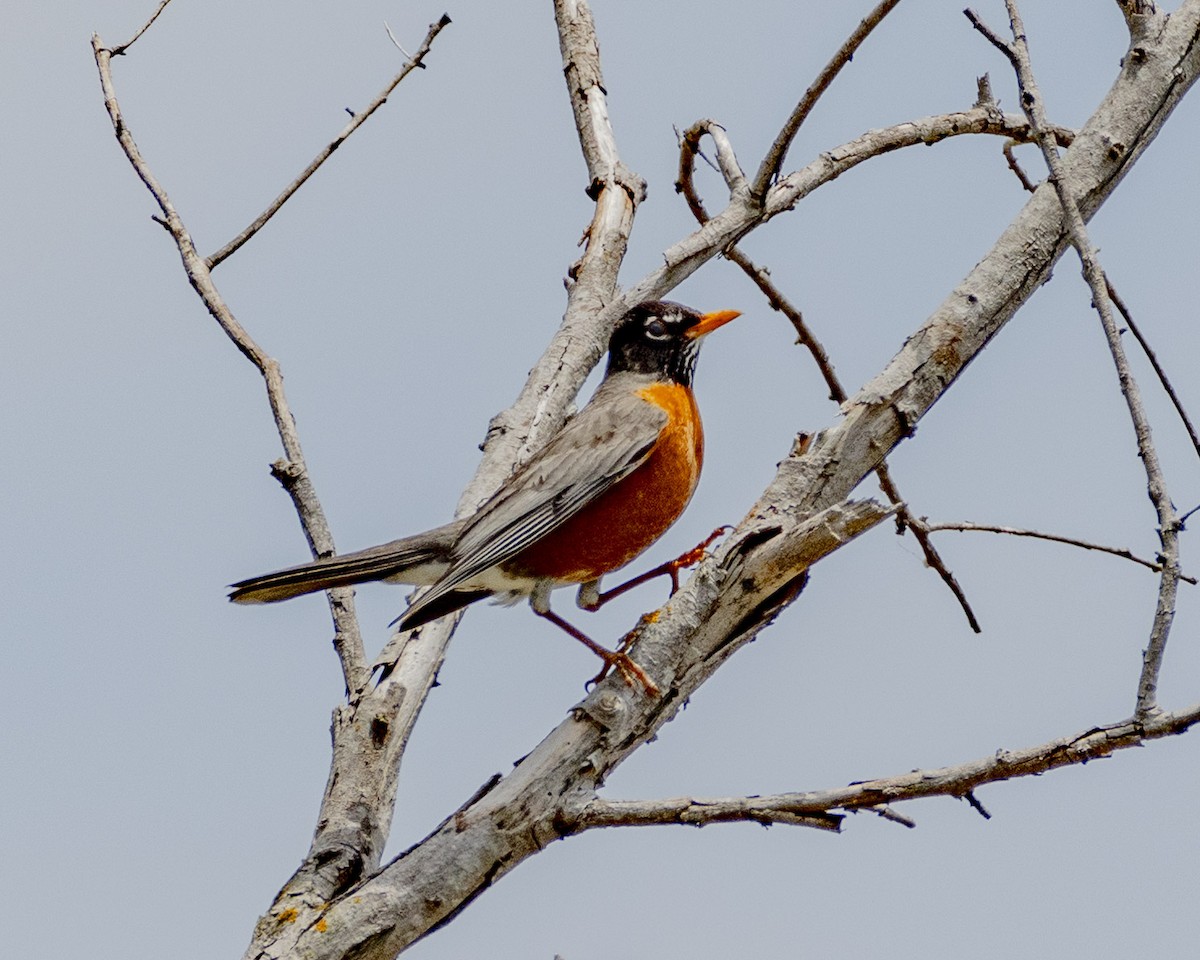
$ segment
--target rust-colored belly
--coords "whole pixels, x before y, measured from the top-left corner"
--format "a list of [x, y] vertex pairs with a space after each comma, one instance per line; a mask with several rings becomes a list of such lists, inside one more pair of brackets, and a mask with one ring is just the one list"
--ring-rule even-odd
[[648, 459], [636, 470], [553, 531], [509, 561], [505, 567], [535, 577], [575, 583], [589, 582], [630, 562], [661, 537], [687, 507], [698, 481], [703, 457], [703, 433], [698, 411], [690, 390], [675, 384], [655, 384], [640, 391], [641, 397], [667, 411], [669, 420]]

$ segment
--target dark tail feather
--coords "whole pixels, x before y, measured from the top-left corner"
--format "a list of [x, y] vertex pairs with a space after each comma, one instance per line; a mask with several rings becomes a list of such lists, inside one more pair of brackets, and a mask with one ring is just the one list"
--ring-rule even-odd
[[406, 613], [392, 621], [391, 626], [398, 624], [401, 631], [413, 629], [453, 612], [478, 600], [491, 596], [493, 592], [489, 590], [454, 590], [439, 596], [432, 602], [427, 604], [422, 602], [415, 604]]
[[433, 583], [444, 569], [451, 548], [461, 527], [461, 522], [455, 522], [426, 532], [361, 551], [310, 562], [239, 582], [231, 586], [230, 600], [239, 603], [270, 603], [335, 587], [398, 577], [411, 570], [414, 576], [412, 583]]

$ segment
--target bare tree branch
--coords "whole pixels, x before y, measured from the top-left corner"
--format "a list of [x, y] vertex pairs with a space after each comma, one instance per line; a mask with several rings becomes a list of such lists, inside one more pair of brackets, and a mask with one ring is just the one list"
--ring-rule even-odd
[[590, 803], [581, 818], [580, 829], [625, 826], [686, 825], [698, 827], [716, 823], [751, 822], [767, 825], [776, 823], [839, 832], [843, 816], [834, 814], [797, 814], [789, 808], [790, 794], [779, 797], [690, 798], [684, 797], [661, 800], [640, 800], [612, 801], [598, 798]]
[[[726, 248], [725, 257], [739, 266], [762, 291], [773, 309], [783, 312], [797, 332], [797, 342], [808, 349], [829, 389], [831, 400], [840, 405], [848, 398], [824, 347], [811, 331], [798, 308], [793, 305], [770, 279], [770, 271], [757, 266], [737, 245]], [[927, 562], [941, 577], [958, 601], [973, 631], [979, 634], [981, 627], [959, 583], [937, 552], [927, 534], [921, 527], [910, 527], [908, 523], [908, 508], [892, 479], [886, 462], [882, 462], [875, 470], [883, 492], [898, 509], [897, 517], [898, 533], [910, 528], [921, 547]], [[692, 156], [699, 152], [698, 138], [709, 129], [709, 121], [702, 121], [688, 130], [681, 139], [680, 177], [676, 185], [678, 191], [682, 192], [697, 220], [702, 224], [709, 218], [694, 187]]]
[[111, 49], [111, 56], [121, 56], [151, 27], [161, 14], [171, 0], [161, 0], [160, 4], [151, 16], [134, 35], [130, 40]]
[[260, 230], [339, 147], [386, 102], [393, 90], [415, 69], [424, 67], [423, 61], [436, 37], [452, 21], [444, 13], [439, 20], [431, 25], [422, 43], [415, 53], [363, 111], [353, 115], [352, 119], [341, 131], [275, 199], [257, 218], [225, 245], [205, 260], [210, 271], [237, 250]]
[[898, 4], [900, 0], [882, 0], [867, 14], [818, 75], [802, 97], [764, 157], [750, 189], [754, 196], [762, 198], [781, 171], [788, 150], [796, 135], [816, 104], [844, 66], [850, 62], [854, 54], [874, 29]]
[[[831, 399], [839, 405], [849, 399], [823, 347], [812, 333], [799, 310], [795, 308], [769, 278], [769, 271], [754, 264], [739, 247], [733, 246], [726, 251], [726, 258], [738, 265], [766, 295], [771, 306], [785, 314], [797, 332], [797, 341], [810, 351], [829, 388]], [[877, 466], [875, 471], [881, 490], [891, 503], [897, 506], [897, 533], [910, 530], [921, 548], [927, 564], [938, 574], [957, 600], [972, 630], [980, 634], [982, 628], [961, 586], [937, 551], [923, 526], [912, 524], [910, 510], [893, 479], [888, 465], [885, 460]]]
[[680, 824], [700, 826], [720, 822], [746, 822], [791, 824], [838, 831], [842, 819], [835, 811], [849, 812], [937, 796], [962, 798], [986, 819], [991, 817], [972, 792], [980, 786], [1021, 777], [1040, 775], [1063, 766], [1074, 765], [1108, 757], [1115, 751], [1138, 746], [1161, 737], [1180, 734], [1200, 722], [1200, 703], [1174, 713], [1161, 713], [1148, 720], [1129, 719], [1015, 751], [1002, 749], [988, 756], [949, 767], [921, 770], [822, 791], [728, 798], [675, 798], [664, 800], [609, 800], [598, 797], [586, 804], [570, 825], [572, 833], [609, 826]]
[[[1138, 556], [1125, 548], [1118, 548], [1070, 537], [1029, 529], [969, 522], [929, 522], [926, 517], [919, 518], [910, 518], [910, 523], [931, 533], [947, 531], [962, 532], [981, 532], [1039, 539], [1075, 546], [1085, 550], [1101, 552], [1122, 558], [1144, 566], [1155, 572], [1163, 572], [1161, 564]], [[1194, 585], [1198, 582], [1195, 577], [1181, 575], [1180, 579]]]
[[335, 898], [319, 914], [323, 927], [319, 933], [281, 918], [263, 932], [287, 937], [291, 948], [315, 960], [352, 955], [365, 958], [390, 957], [450, 917], [523, 860], [568, 833], [577, 811], [594, 797], [597, 786], [616, 765], [646, 741], [684, 705], [688, 696], [736, 650], [755, 636], [803, 585], [806, 569], [891, 515], [891, 511], [870, 501], [838, 505], [804, 520], [790, 510], [748, 519], [717, 548], [638, 640], [636, 659], [656, 680], [672, 678], [656, 699], [610, 676], [508, 774], [466, 803], [423, 840], [372, 876]]
[[867, 133], [838, 147], [823, 152], [816, 160], [786, 176], [770, 189], [761, 205], [748, 196], [733, 196], [724, 210], [708, 219], [700, 228], [664, 251], [664, 264], [644, 277], [626, 292], [623, 302], [631, 303], [663, 296], [711, 259], [724, 251], [758, 226], [793, 208], [807, 195], [864, 162], [892, 151], [918, 145], [931, 145], [951, 137], [985, 133], [1021, 139], [1028, 136], [1028, 124], [1023, 118], [998, 115], [992, 108], [976, 107], [970, 110], [918, 119]]
[[[574, 269], [566, 318], [513, 405], [491, 421], [480, 467], [460, 498], [457, 515], [473, 510], [523, 461], [558, 431], [582, 380], [604, 350], [609, 324], [623, 310], [616, 294], [616, 276], [645, 184], [621, 163], [608, 117], [594, 27], [586, 3], [566, 0], [555, 5], [567, 83], [590, 180], [589, 193], [597, 203], [584, 256]], [[246, 956], [273, 956], [276, 949], [313, 929], [331, 900], [377, 868], [394, 809], [400, 759], [460, 617], [446, 617], [408, 633], [394, 635], [374, 663], [376, 683], [335, 712], [333, 762], [316, 838], [304, 864], [282, 889], [258, 926]]]
[[1128, 329], [1134, 336], [1151, 365], [1187, 432], [1197, 456], [1200, 457], [1200, 438], [1179, 397], [1156, 354], [1133, 317], [1131, 312], [1114, 287], [1106, 273], [1105, 278], [1106, 288], [1110, 299], [1121, 315]]
[[1146, 473], [1148, 493], [1157, 515], [1161, 550], [1161, 578], [1156, 608], [1138, 687], [1136, 716], [1144, 718], [1157, 711], [1157, 681], [1174, 614], [1179, 577], [1179, 524], [1152, 439], [1151, 428], [1112, 313], [1106, 280], [1091, 242], [1072, 185], [1047, 124], [1043, 100], [1032, 69], [1024, 26], [1015, 0], [1005, 0], [1014, 42], [1005, 43], [970, 11], [966, 12], [977, 28], [1009, 58], [1017, 75], [1022, 105], [1049, 170], [1051, 182], [1062, 208], [1063, 220], [1072, 246], [1077, 252], [1117, 370], [1119, 383], [1134, 427], [1138, 450]]
[[[188, 279], [207, 309], [237, 348], [253, 363], [264, 379], [269, 403], [285, 456], [271, 467], [292, 500], [313, 556], [328, 556], [334, 552], [333, 538], [320, 503], [309, 478], [299, 438], [287, 400], [278, 363], [261, 349], [233, 314], [214, 283], [208, 265], [198, 253], [186, 227], [167, 194], [143, 158], [122, 115], [114, 87], [111, 70], [112, 51], [104, 47], [98, 35], [93, 35], [92, 44], [107, 109], [122, 150], [164, 214], [162, 222], [177, 245]], [[335, 630], [335, 644], [348, 693], [364, 685], [367, 674], [361, 636], [354, 612], [352, 591], [340, 589], [330, 592], [329, 602]]]

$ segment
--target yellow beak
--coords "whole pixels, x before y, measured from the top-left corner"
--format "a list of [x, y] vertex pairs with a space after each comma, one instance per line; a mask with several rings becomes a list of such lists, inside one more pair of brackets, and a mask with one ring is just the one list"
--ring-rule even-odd
[[685, 331], [685, 336], [690, 339], [697, 339], [703, 337], [741, 315], [740, 311], [725, 310], [702, 315], [699, 323]]

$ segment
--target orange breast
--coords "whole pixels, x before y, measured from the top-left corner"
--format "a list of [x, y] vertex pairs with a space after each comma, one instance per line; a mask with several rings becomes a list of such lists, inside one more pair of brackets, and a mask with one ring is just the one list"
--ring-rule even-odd
[[689, 503], [700, 476], [703, 454], [703, 434], [699, 414], [691, 390], [675, 384], [655, 384], [638, 392], [645, 400], [664, 409], [669, 419], [649, 457], [640, 467], [542, 539], [516, 556], [504, 566], [536, 577], [575, 583], [591, 581], [632, 561], [658, 539], [673, 524]]

